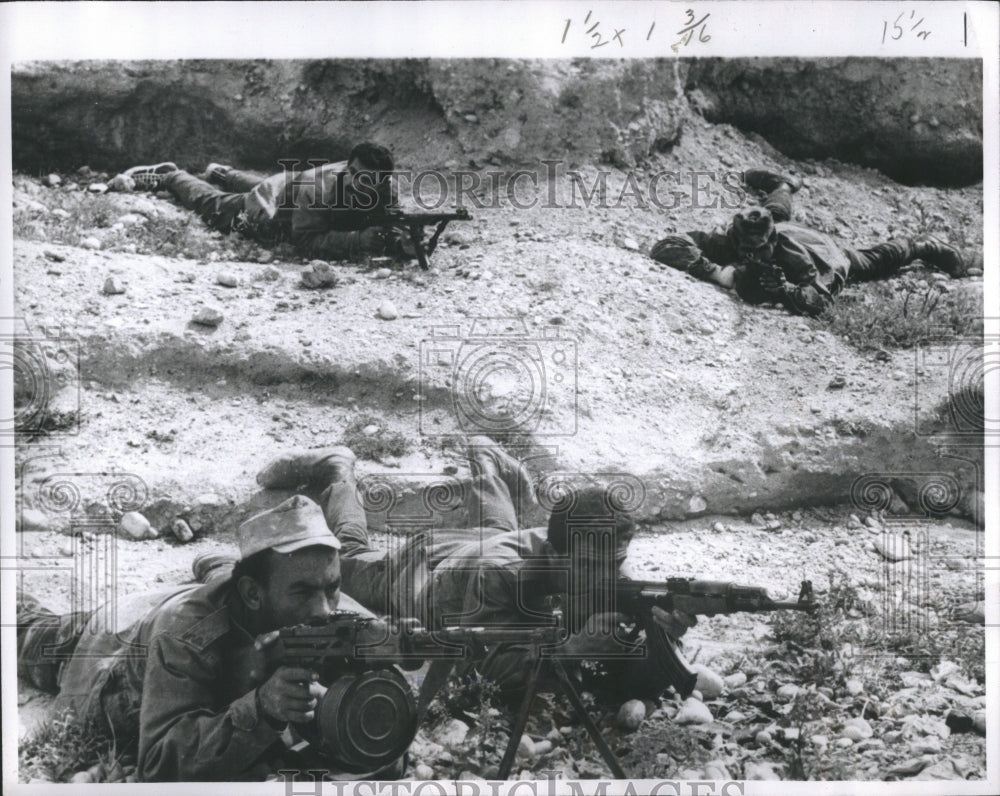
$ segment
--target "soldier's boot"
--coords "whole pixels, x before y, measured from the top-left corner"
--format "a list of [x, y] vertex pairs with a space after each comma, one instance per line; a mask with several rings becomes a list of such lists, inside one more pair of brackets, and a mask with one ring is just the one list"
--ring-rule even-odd
[[232, 170], [231, 166], [212, 162], [208, 164], [205, 170], [201, 176], [202, 180], [215, 185], [226, 190], [230, 189], [228, 178], [229, 174]]
[[266, 465], [256, 476], [257, 484], [266, 489], [294, 489], [301, 486], [324, 488], [332, 483], [353, 479], [356, 458], [351, 450], [343, 445], [313, 450], [294, 450], [278, 456]]
[[504, 451], [498, 444], [488, 437], [480, 435], [467, 438], [467, 455], [473, 476], [496, 474], [505, 484], [514, 502], [519, 518], [525, 508], [536, 503], [532, 478], [524, 465]]
[[743, 172], [743, 178], [744, 184], [753, 189], [768, 193], [775, 191], [783, 184], [787, 186], [791, 193], [797, 192], [802, 186], [802, 180], [798, 177], [779, 173], [764, 169], [748, 169]]
[[223, 164], [212, 162], [207, 165], [200, 178], [204, 181], [218, 185], [225, 181], [225, 175], [231, 167]]
[[176, 164], [171, 162], [164, 162], [160, 164], [135, 166], [123, 172], [122, 176], [132, 181], [135, 190], [144, 190], [153, 191], [157, 190], [165, 178], [172, 173], [178, 171]]
[[[909, 240], [909, 253], [908, 262], [918, 259], [954, 277], [964, 276], [970, 266], [958, 249], [941, 240], [929, 235], [923, 235]], [[981, 266], [981, 254], [979, 261]]]

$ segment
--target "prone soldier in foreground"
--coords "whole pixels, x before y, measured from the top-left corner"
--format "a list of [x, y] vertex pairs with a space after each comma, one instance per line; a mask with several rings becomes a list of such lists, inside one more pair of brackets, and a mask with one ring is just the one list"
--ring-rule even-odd
[[[471, 438], [468, 453], [473, 476], [466, 495], [466, 508], [472, 524], [468, 528], [436, 529], [414, 534], [388, 552], [376, 549], [370, 537], [365, 510], [354, 472], [355, 458], [345, 447], [293, 452], [276, 458], [257, 475], [258, 484], [266, 488], [304, 489], [319, 496], [328, 524], [341, 543], [344, 585], [361, 604], [376, 614], [394, 619], [412, 618], [431, 630], [457, 624], [504, 628], [532, 628], [549, 623], [553, 604], [563, 607], [570, 648], [592, 642], [585, 627], [598, 583], [587, 573], [600, 573], [602, 578], [614, 578], [626, 558], [635, 523], [602, 486], [578, 490], [566, 505], [555, 506], [545, 527], [521, 529], [519, 520], [535, 501], [533, 483], [526, 469], [487, 437]], [[527, 682], [530, 645], [512, 641], [491, 646], [462, 662], [462, 674], [476, 673], [497, 684], [510, 701], [520, 698]], [[661, 618], [678, 638], [696, 619], [678, 612], [676, 616], [665, 613]], [[591, 538], [585, 544], [578, 539], [580, 518], [588, 519], [590, 530], [603, 535], [600, 545]], [[218, 557], [212, 564], [225, 568], [229, 563]]]
[[761, 193], [762, 205], [748, 207], [735, 215], [729, 225], [712, 230], [669, 235], [652, 246], [650, 257], [660, 262], [736, 292], [741, 299], [752, 304], [779, 302], [795, 314], [818, 315], [833, 303], [834, 297], [847, 283], [891, 278], [904, 266], [918, 259], [956, 278], [965, 276], [970, 268], [982, 266], [982, 253], [967, 254], [930, 235], [896, 239], [864, 248], [843, 247], [827, 235], [791, 221], [791, 195], [800, 185], [794, 178], [755, 168], [744, 172], [744, 185]]
[[[689, 696], [697, 678], [677, 649], [677, 642], [660, 617], [679, 609], [691, 616], [790, 609], [811, 611], [814, 607], [810, 582], [803, 581], [797, 601], [774, 601], [762, 588], [717, 581], [671, 578], [664, 582], [617, 579], [600, 585], [623, 616], [618, 630], [633, 630], [618, 637], [618, 651], [609, 650], [607, 640], [592, 639], [593, 644], [572, 648], [559, 611], [552, 612], [552, 624], [521, 627], [457, 625], [429, 631], [413, 621], [388, 623], [343, 611], [317, 622], [281, 629], [268, 640], [270, 665], [294, 665], [319, 673], [320, 684], [329, 686], [318, 704], [315, 722], [299, 729], [308, 740], [336, 762], [362, 770], [385, 764], [404, 752], [414, 737], [420, 717], [452, 668], [484, 648], [513, 644], [530, 651], [523, 659], [529, 678], [497, 776], [507, 779], [543, 671], [550, 676], [551, 684], [562, 691], [616, 777], [625, 778], [625, 772], [587, 712], [566, 664], [581, 655], [616, 660], [642, 658], [680, 695]], [[432, 662], [421, 688], [419, 710], [396, 666], [410, 667], [425, 660]], [[645, 644], [637, 643], [636, 633], [645, 633]]]
[[[347, 448], [294, 452], [277, 458], [257, 475], [264, 487], [324, 489], [320, 498], [329, 524], [342, 543], [345, 585], [365, 607], [391, 620], [361, 645], [347, 618], [334, 620], [335, 625], [281, 630], [279, 647], [295, 658], [341, 660], [348, 639], [361, 649], [354, 663], [430, 658], [433, 662], [420, 691], [423, 707], [454, 668], [460, 673], [474, 672], [498, 685], [508, 704], [521, 705], [511, 738], [519, 738], [536, 688], [562, 688], [606, 758], [612, 758], [579, 704], [572, 669], [583, 660], [600, 660], [621, 688], [615, 698], [656, 698], [668, 685], [687, 697], [697, 679], [680, 654], [679, 641], [697, 616], [783, 609], [812, 610], [812, 588], [805, 582], [796, 601], [774, 602], [763, 589], [722, 582], [674, 578], [661, 583], [628, 580], [619, 573], [636, 525], [610, 488], [587, 487], [562, 493], [554, 504], [546, 528], [520, 529], [518, 519], [534, 498], [531, 479], [525, 468], [486, 437], [474, 437], [468, 446], [473, 475], [468, 507], [477, 527], [431, 531], [411, 537], [399, 549], [382, 552], [372, 546], [354, 474], [354, 457]], [[407, 712], [400, 707], [401, 724], [410, 726]], [[329, 703], [320, 709], [323, 715], [335, 714]], [[514, 759], [508, 753], [500, 772]]]
[[[339, 606], [366, 615], [365, 608], [341, 595], [340, 543], [326, 526], [320, 507], [305, 497], [297, 496], [242, 523], [237, 534], [241, 555], [231, 572], [203, 584], [188, 585], [118, 600], [116, 626], [108, 626], [109, 612], [103, 606], [91, 614], [57, 616], [26, 595], [19, 595], [17, 610], [18, 674], [29, 684], [58, 695], [54, 708], [71, 711], [82, 725], [114, 738], [118, 755], [136, 754], [139, 781], [226, 781], [261, 780], [282, 767], [303, 768], [318, 763], [287, 747], [285, 731], [289, 723], [311, 723], [321, 688], [312, 670], [295, 664], [266, 667], [257, 638], [281, 627], [325, 620]], [[389, 779], [403, 775], [404, 761], [398, 756], [376, 770], [352, 774], [322, 761], [333, 777], [352, 779], [365, 776]]]

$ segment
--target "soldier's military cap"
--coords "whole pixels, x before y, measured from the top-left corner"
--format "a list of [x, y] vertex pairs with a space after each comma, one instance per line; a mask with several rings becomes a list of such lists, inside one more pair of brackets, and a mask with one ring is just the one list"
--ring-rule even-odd
[[733, 219], [733, 229], [740, 248], [758, 248], [768, 243], [774, 233], [774, 222], [770, 211], [762, 207], [751, 207], [737, 213]]
[[313, 545], [320, 545], [339, 550], [341, 544], [328, 527], [320, 505], [306, 497], [297, 494], [274, 508], [251, 517], [239, 526], [237, 534], [240, 552], [243, 559], [263, 550], [270, 549], [285, 554]]

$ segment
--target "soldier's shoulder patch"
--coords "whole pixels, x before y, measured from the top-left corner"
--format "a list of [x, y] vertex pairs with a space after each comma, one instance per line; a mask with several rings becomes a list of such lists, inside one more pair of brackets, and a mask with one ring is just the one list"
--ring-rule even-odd
[[220, 607], [213, 612], [205, 616], [189, 627], [179, 636], [182, 640], [198, 649], [204, 649], [216, 641], [230, 631], [231, 627], [230, 617], [228, 609], [224, 607]]
[[230, 609], [221, 598], [220, 585], [212, 583], [181, 594], [161, 608], [155, 622], [155, 632], [168, 634], [201, 651], [231, 630]]

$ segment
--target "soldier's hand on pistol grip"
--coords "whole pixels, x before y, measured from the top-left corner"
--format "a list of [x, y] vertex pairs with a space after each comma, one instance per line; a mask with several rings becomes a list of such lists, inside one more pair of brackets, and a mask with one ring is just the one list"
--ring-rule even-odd
[[[307, 723], [315, 717], [315, 709], [319, 699], [327, 689], [318, 682], [318, 674], [307, 668], [296, 666], [279, 666], [257, 690], [258, 707], [264, 718], [275, 727], [281, 726], [289, 722], [296, 723]], [[273, 631], [262, 635], [255, 641], [254, 651], [262, 665], [266, 654], [266, 648], [279, 638], [279, 631]], [[256, 670], [250, 673], [260, 678], [260, 672]]]
[[396, 257], [405, 258], [414, 258], [418, 255], [409, 231], [399, 227], [393, 227], [391, 231], [391, 239], [389, 244], [387, 253], [391, 254]]
[[782, 272], [776, 268], [763, 268], [758, 279], [761, 289], [766, 293], [773, 295], [779, 295], [783, 293], [789, 285]]

